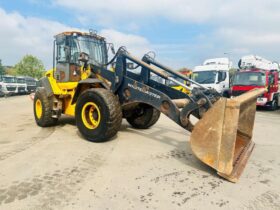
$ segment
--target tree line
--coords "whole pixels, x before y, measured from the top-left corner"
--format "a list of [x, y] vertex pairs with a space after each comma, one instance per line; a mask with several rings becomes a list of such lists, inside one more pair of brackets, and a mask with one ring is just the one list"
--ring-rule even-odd
[[45, 68], [42, 61], [36, 57], [32, 55], [25, 55], [15, 66], [9, 67], [5, 67], [2, 65], [2, 61], [0, 58], [0, 75], [4, 75], [7, 74], [15, 76], [28, 76], [39, 79], [40, 78], [42, 77], [45, 71]]

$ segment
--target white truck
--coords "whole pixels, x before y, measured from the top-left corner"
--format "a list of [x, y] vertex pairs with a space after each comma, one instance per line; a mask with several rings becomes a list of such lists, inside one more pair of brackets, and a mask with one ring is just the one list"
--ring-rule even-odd
[[17, 87], [15, 93], [18, 94], [27, 94], [27, 85], [25, 77], [21, 76], [17, 76], [16, 79], [16, 85]]
[[13, 76], [7, 75], [3, 75], [2, 77], [1, 75], [0, 82], [0, 88], [2, 95], [6, 96], [9, 95], [14, 95], [16, 92], [17, 87], [16, 78]]
[[203, 86], [207, 88], [211, 88], [215, 89], [224, 96], [226, 97], [230, 97], [230, 80], [229, 71], [232, 67], [232, 63], [229, 58], [214, 58], [212, 59], [208, 59], [204, 61], [203, 65], [197, 66], [194, 69], [192, 75], [192, 79], [199, 83]]
[[36, 91], [37, 85], [37, 80], [31, 77], [26, 76], [25, 79], [27, 86], [27, 93], [32, 93]]

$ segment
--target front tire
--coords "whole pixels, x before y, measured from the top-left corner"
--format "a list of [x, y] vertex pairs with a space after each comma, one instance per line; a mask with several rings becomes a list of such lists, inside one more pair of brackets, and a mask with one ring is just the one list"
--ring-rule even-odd
[[45, 127], [47, 127], [52, 126], [56, 124], [58, 119], [56, 118], [52, 118], [52, 98], [47, 96], [47, 94], [44, 88], [40, 87], [36, 92], [34, 98], [33, 107], [35, 120], [38, 126]]
[[116, 135], [121, 125], [122, 120], [122, 116], [121, 107], [118, 99], [113, 93], [108, 90], [101, 88], [95, 88], [87, 90], [80, 95], [77, 102], [76, 107], [75, 113], [76, 121], [77, 126], [81, 134], [88, 140], [95, 142], [100, 142], [105, 141]]
[[273, 99], [273, 100], [270, 105], [270, 110], [275, 111], [278, 107], [278, 103], [276, 99]]

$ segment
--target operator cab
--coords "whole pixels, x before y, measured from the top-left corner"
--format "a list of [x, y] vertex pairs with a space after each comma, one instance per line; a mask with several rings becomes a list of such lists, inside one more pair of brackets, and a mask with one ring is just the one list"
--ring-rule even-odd
[[58, 82], [76, 82], [81, 80], [81, 68], [84, 63], [80, 61], [80, 57], [86, 55], [88, 58], [88, 63], [93, 64], [99, 66], [106, 64], [108, 60], [107, 46], [104, 38], [90, 31], [89, 33], [73, 32], [64, 32], [59, 34], [55, 36], [53, 58], [54, 56], [54, 64], [55, 74], [54, 76]]

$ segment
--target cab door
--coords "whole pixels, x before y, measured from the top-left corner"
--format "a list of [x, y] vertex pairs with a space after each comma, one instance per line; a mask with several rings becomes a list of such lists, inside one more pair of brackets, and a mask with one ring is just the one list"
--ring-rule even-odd
[[224, 71], [218, 71], [218, 79], [217, 79], [218, 81], [217, 82], [219, 90], [219, 92], [223, 92], [225, 90], [229, 88], [229, 77], [228, 72]]
[[58, 82], [76, 82], [80, 80], [81, 79], [80, 66], [78, 59], [79, 55], [78, 45], [76, 41], [72, 38], [70, 37], [65, 36], [61, 37], [57, 37], [56, 42], [56, 66], [55, 77]]

